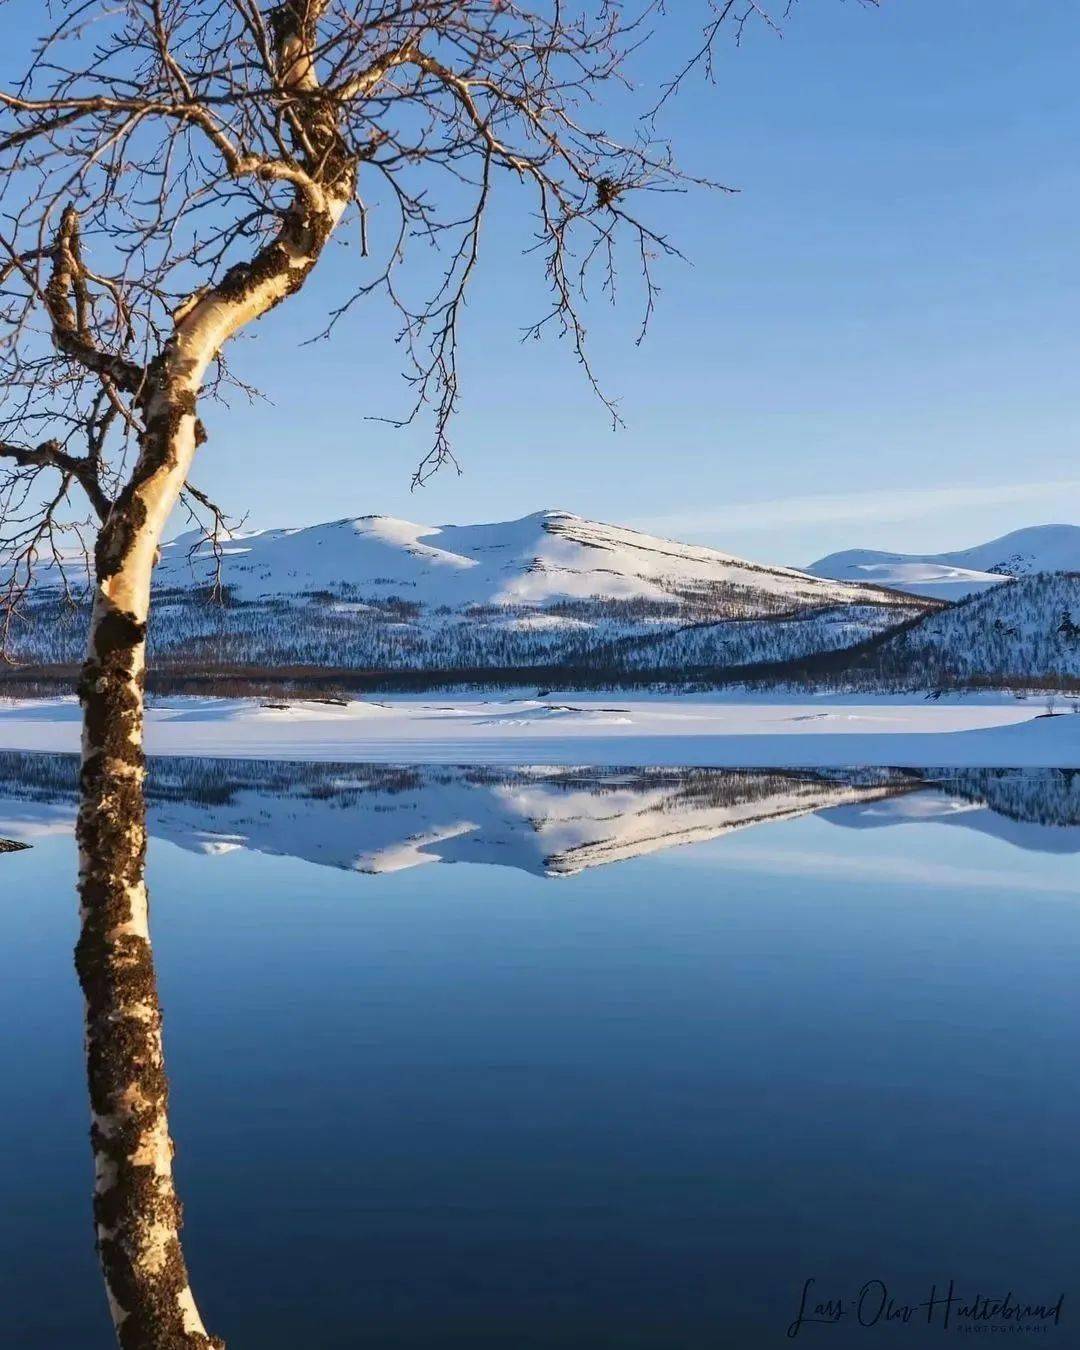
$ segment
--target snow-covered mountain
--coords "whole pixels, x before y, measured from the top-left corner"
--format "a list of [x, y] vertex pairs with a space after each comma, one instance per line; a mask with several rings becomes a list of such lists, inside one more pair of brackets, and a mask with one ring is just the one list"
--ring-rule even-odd
[[[224, 604], [205, 603], [218, 563], [211, 547], [190, 534], [165, 545], [157, 571], [150, 655], [159, 666], [275, 668], [295, 666], [367, 671], [571, 668], [622, 670], [732, 667], [845, 647], [918, 615], [929, 603], [873, 587], [815, 577], [791, 568], [757, 564], [711, 548], [687, 545], [554, 510], [499, 524], [435, 527], [379, 516], [345, 519], [312, 527], [254, 532], [226, 541], [220, 560]], [[22, 659], [46, 663], [75, 661], [81, 648], [85, 616], [67, 614], [54, 591], [39, 588], [15, 637]]]
[[[679, 543], [558, 511], [544, 511], [510, 522], [470, 526], [428, 526], [382, 516], [350, 518], [311, 527], [251, 532], [227, 541], [220, 559], [221, 602], [210, 600], [219, 561], [208, 544], [189, 534], [165, 546], [159, 566], [150, 636], [152, 665], [182, 680], [250, 676], [271, 680], [324, 678], [387, 687], [417, 678], [433, 682], [604, 684], [644, 679], [716, 680], [805, 678], [861, 688], [941, 688], [971, 685], [1056, 685], [1073, 689], [1080, 673], [1080, 526], [1046, 526], [1020, 531], [979, 547], [931, 558], [865, 553], [835, 554], [813, 566], [835, 577], [754, 563], [713, 548]], [[46, 576], [18, 615], [14, 654], [25, 662], [66, 666], [80, 660], [87, 615], [68, 606]], [[953, 606], [922, 592], [953, 594]]]
[[816, 561], [806, 569], [810, 574], [825, 578], [890, 587], [921, 595], [956, 601], [1000, 584], [1006, 578], [1045, 572], [1080, 571], [1080, 525], [1052, 524], [1020, 529], [992, 541], [967, 549], [933, 555], [907, 554], [855, 549], [834, 553]]

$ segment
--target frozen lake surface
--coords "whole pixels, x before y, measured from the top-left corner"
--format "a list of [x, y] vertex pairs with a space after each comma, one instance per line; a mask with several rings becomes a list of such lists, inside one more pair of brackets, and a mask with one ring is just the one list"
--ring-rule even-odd
[[[1080, 718], [1067, 711], [1080, 701], [1031, 696], [1022, 699], [1000, 694], [878, 697], [729, 693], [686, 695], [546, 692], [542, 695], [460, 695], [282, 702], [188, 697], [153, 699], [147, 718], [147, 745], [150, 753], [249, 756], [268, 758], [446, 762], [712, 765], [728, 767], [843, 766], [853, 764], [900, 765], [1080, 767]], [[72, 752], [78, 748], [80, 712], [73, 698], [13, 701], [0, 706], [0, 748]]]

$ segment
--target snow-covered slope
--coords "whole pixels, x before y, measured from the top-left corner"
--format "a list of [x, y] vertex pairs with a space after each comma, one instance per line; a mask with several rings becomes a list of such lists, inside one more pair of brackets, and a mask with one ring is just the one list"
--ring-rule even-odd
[[[610, 670], [740, 665], [851, 645], [918, 614], [926, 602], [848, 582], [820, 579], [790, 568], [762, 566], [711, 548], [686, 545], [557, 511], [546, 511], [501, 524], [435, 527], [379, 516], [241, 535], [225, 543], [220, 566], [225, 605], [204, 603], [217, 563], [212, 549], [194, 536], [181, 537], [165, 547], [156, 574], [156, 603], [150, 634], [153, 661], [187, 668], [299, 666], [374, 671], [508, 669], [552, 666]], [[24, 661], [61, 662], [76, 660], [82, 644], [83, 616], [72, 617], [47, 589], [39, 589], [15, 637]]]
[[[514, 521], [470, 526], [428, 526], [381, 515], [347, 519], [301, 529], [263, 531], [236, 538], [226, 545], [222, 579], [240, 600], [348, 589], [371, 595], [414, 595], [428, 606], [541, 606], [556, 600], [595, 599], [669, 601], [673, 596], [705, 600], [713, 588], [739, 588], [760, 597], [772, 596], [786, 606], [865, 600], [850, 584], [823, 581], [790, 568], [761, 566], [711, 548], [678, 543], [558, 511], [542, 511]], [[164, 548], [158, 571], [158, 586], [186, 586], [211, 576], [211, 550], [204, 546], [190, 559], [191, 536], [183, 536]]]
[[806, 571], [820, 577], [896, 588], [913, 593], [955, 601], [997, 585], [1007, 578], [1042, 572], [1080, 571], [1080, 525], [1052, 524], [1018, 530], [992, 541], [968, 549], [933, 555], [906, 554], [854, 549], [831, 554], [811, 564]]

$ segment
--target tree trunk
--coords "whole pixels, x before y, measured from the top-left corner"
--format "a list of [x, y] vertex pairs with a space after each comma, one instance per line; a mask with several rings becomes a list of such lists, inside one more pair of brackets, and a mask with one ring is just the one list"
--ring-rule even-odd
[[114, 1324], [122, 1350], [207, 1350], [225, 1343], [207, 1334], [193, 1298], [180, 1242], [181, 1208], [174, 1186], [161, 1015], [150, 936], [145, 878], [146, 824], [142, 739], [145, 643], [152, 568], [161, 529], [187, 472], [195, 442], [193, 407], [168, 409], [168, 398], [161, 394], [158, 421], [150, 421], [131, 488], [116, 502], [97, 549], [97, 585], [87, 657], [79, 689], [84, 714], [78, 839], [81, 930], [75, 961], [86, 1004], [85, 1030], [95, 1168], [94, 1213], [98, 1248]]
[[206, 1334], [192, 1294], [180, 1242], [181, 1210], [173, 1182], [161, 1016], [150, 940], [145, 872], [146, 836], [143, 740], [145, 651], [152, 573], [166, 522], [186, 481], [200, 436], [195, 407], [206, 371], [229, 337], [302, 286], [344, 210], [354, 183], [350, 169], [341, 173], [337, 195], [322, 194], [286, 215], [279, 236], [177, 312], [173, 334], [149, 369], [140, 402], [144, 423], [138, 462], [102, 528], [94, 554], [97, 582], [86, 661], [80, 683], [83, 723], [80, 809], [77, 824], [81, 929], [75, 960], [86, 1003], [86, 1041], [96, 1179], [94, 1205], [98, 1244], [112, 1315], [122, 1350], [207, 1350], [225, 1343]]

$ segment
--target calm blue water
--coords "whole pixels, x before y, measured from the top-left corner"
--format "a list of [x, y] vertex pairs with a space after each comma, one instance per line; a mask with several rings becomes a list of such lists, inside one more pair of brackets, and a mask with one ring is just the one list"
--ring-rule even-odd
[[[162, 768], [152, 794], [154, 933], [162, 989], [189, 1266], [208, 1324], [237, 1350], [486, 1347], [681, 1349], [799, 1345], [938, 1345], [955, 1332], [922, 1321], [858, 1328], [852, 1307], [861, 1284], [880, 1278], [898, 1304], [924, 1302], [932, 1287], [1052, 1303], [1065, 1292], [1061, 1323], [1035, 1342], [1080, 1345], [1080, 1083], [1076, 1053], [1080, 1008], [1080, 777], [1003, 775], [896, 791], [757, 776], [606, 778], [419, 772], [323, 767], [294, 793], [295, 766]], [[5, 940], [0, 958], [1, 1305], [9, 1344], [23, 1350], [106, 1350], [112, 1343], [92, 1245], [79, 1000], [70, 955], [75, 936], [70, 803], [57, 762], [8, 756], [0, 773], [0, 836], [29, 839], [32, 850], [0, 855]], [[806, 1278], [846, 1306], [843, 1320], [786, 1337]], [[749, 799], [753, 827], [716, 833]], [[660, 848], [690, 832], [700, 842]]]

